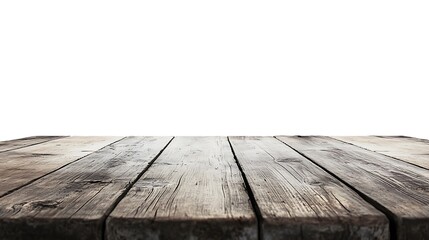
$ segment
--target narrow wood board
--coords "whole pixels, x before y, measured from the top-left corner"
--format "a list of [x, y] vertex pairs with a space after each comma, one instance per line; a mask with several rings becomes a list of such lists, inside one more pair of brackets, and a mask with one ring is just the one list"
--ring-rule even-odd
[[97, 150], [122, 138], [123, 137], [67, 137], [23, 148], [0, 153], [0, 197], [15, 189], [20, 187], [57, 169], [89, 154]]
[[107, 219], [107, 239], [203, 239], [257, 239], [257, 222], [248, 196], [245, 191], [244, 182], [234, 158], [226, 137], [176, 137], [168, 147], [143, 176], [136, 183]]
[[426, 239], [429, 234], [429, 171], [424, 169], [387, 156], [327, 137], [277, 137], [281, 140], [333, 174], [344, 181], [365, 196], [365, 198], [387, 214], [394, 224], [392, 229], [393, 237], [399, 239]]
[[29, 146], [38, 144], [57, 139], [65, 137], [66, 136], [35, 136], [33, 137], [29, 137], [5, 141], [1, 141], [0, 144], [0, 152], [3, 152], [17, 149]]
[[229, 137], [237, 158], [249, 183], [251, 190], [262, 215], [262, 231], [264, 239], [389, 239], [389, 228], [387, 218], [348, 187], [296, 152], [278, 140], [272, 137]]
[[429, 142], [425, 140], [407, 137], [379, 136], [342, 136], [340, 137], [334, 137], [334, 138], [369, 150], [374, 151], [411, 163], [420, 166], [424, 168], [429, 169]]
[[91, 154], [8, 195], [0, 199], [0, 239], [26, 239], [30, 237], [34, 239], [102, 239], [103, 233], [103, 224], [106, 216], [129, 187], [147, 167], [150, 162], [155, 158], [170, 141], [171, 137], [128, 137]]

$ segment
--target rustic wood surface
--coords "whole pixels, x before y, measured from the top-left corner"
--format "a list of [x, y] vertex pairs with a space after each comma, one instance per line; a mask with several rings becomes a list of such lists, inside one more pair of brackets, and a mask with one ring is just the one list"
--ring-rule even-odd
[[262, 228], [264, 239], [389, 239], [388, 221], [386, 217], [345, 185], [299, 154], [276, 139], [271, 137], [231, 137], [230, 140], [238, 160], [249, 182], [250, 186], [262, 216]]
[[129, 137], [106, 147], [32, 183], [0, 199], [0, 239], [22, 239], [29, 235], [33, 239], [102, 239], [102, 231], [104, 219], [119, 198], [131, 185], [145, 169], [148, 165], [161, 151], [171, 139], [170, 137]]
[[108, 144], [121, 139], [121, 137], [68, 137], [50, 141], [40, 144], [0, 153], [0, 197], [20, 187], [57, 169], [76, 160], [92, 153]]
[[257, 239], [257, 222], [248, 196], [245, 191], [243, 179], [236, 164], [226, 137], [176, 137], [160, 157], [136, 183], [128, 194], [119, 204], [109, 217], [107, 224], [107, 239], [250, 239]]
[[415, 138], [378, 136], [362, 137], [287, 136], [271, 137], [45, 137], [21, 138], [0, 143], [0, 239], [94, 239], [105, 240], [128, 239], [306, 239], [429, 239], [429, 141]]
[[375, 152], [370, 151], [327, 137], [280, 137], [278, 138], [345, 182], [357, 191], [364, 195], [366, 200], [372, 203], [384, 212], [391, 219], [393, 224], [391, 233], [395, 239], [426, 239], [429, 235], [429, 171], [425, 169], [407, 163]]
[[29, 137], [18, 139], [8, 141], [4, 141], [0, 142], [0, 152], [3, 152], [21, 148], [46, 142], [52, 140], [56, 139], [63, 138], [62, 136], [37, 136], [33, 137]]
[[335, 138], [369, 150], [381, 153], [385, 155], [389, 156], [420, 166], [424, 168], [429, 169], [429, 145], [427, 140], [405, 137], [383, 136], [376, 136], [372, 137], [362, 136], [344, 136], [342, 137], [333, 137]]

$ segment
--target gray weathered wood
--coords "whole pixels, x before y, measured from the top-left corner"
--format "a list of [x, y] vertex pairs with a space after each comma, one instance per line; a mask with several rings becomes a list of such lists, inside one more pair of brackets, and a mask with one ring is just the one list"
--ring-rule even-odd
[[0, 153], [0, 197], [8, 193], [8, 192], [28, 183], [50, 172], [76, 160], [122, 138], [123, 137], [67, 137], [23, 148]]
[[106, 216], [133, 181], [135, 181], [148, 165], [162, 150], [170, 142], [171, 137], [128, 137], [91, 154], [56, 171], [0, 199], [0, 239], [102, 239], [103, 233], [103, 224]]
[[264, 239], [389, 239], [389, 234], [388, 220], [384, 215], [364, 200], [352, 190], [323, 170], [278, 140], [272, 137], [229, 137], [237, 158], [249, 183], [262, 217], [262, 231]]
[[1, 141], [0, 144], [0, 152], [3, 152], [21, 148], [46, 142], [49, 141], [65, 137], [63, 136], [35, 136], [33, 137], [29, 137], [5, 141]]
[[327, 137], [280, 137], [278, 138], [332, 173], [347, 183], [362, 194], [371, 202], [387, 213], [394, 223], [393, 233], [396, 234], [397, 239], [426, 239], [429, 235], [429, 171], [424, 169], [393, 158]]
[[223, 239], [257, 239], [257, 222], [247, 195], [245, 191], [243, 179], [235, 162], [226, 137], [179, 137], [174, 139], [168, 147], [143, 176], [137, 182], [108, 218], [107, 223], [107, 239]]
[[333, 137], [335, 138], [369, 150], [381, 153], [413, 164], [429, 169], [429, 142], [425, 140], [407, 137], [382, 136], [342, 136], [340, 137]]

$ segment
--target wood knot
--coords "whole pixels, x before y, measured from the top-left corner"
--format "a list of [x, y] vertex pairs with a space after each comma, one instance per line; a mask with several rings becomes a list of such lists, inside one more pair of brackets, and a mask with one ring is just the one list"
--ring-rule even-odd
[[318, 186], [323, 185], [323, 182], [317, 181], [309, 181], [308, 183], [309, 185]]
[[34, 201], [24, 202], [16, 204], [13, 205], [12, 208], [15, 212], [18, 212], [22, 210], [30, 211], [38, 209], [44, 209], [48, 208], [51, 209], [56, 208], [60, 205], [62, 201], [52, 200], [44, 200], [40, 201]]

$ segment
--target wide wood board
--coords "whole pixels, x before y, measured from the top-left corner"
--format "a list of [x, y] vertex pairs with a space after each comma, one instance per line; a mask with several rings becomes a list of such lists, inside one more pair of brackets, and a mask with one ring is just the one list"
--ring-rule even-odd
[[366, 200], [381, 210], [390, 218], [393, 237], [395, 239], [426, 239], [429, 234], [429, 171], [427, 170], [387, 156], [327, 137], [280, 137], [278, 138], [346, 183], [364, 196]]
[[231, 143], [238, 160], [248, 181], [262, 217], [262, 231], [264, 239], [389, 239], [388, 221], [385, 216], [345, 185], [324, 171], [316, 165], [273, 137], [230, 137]]
[[257, 222], [248, 196], [245, 190], [243, 179], [236, 164], [226, 137], [176, 137], [149, 169], [134, 185], [129, 192], [110, 215], [107, 222], [107, 239], [229, 239], [257, 239]]
[[381, 153], [385, 155], [393, 157], [413, 164], [424, 168], [429, 169], [429, 141], [422, 139], [407, 137], [383, 136], [343, 136], [339, 137], [333, 137], [335, 138], [369, 150]]
[[91, 153], [105, 146], [121, 139], [123, 137], [67, 137], [46, 142], [39, 144], [0, 153], [0, 196], [3, 196], [37, 179], [58, 169]]
[[161, 151], [166, 147], [172, 137], [128, 137], [101, 149], [24, 187], [0, 199], [0, 239], [26, 239], [30, 236], [34, 239], [102, 239], [103, 235], [104, 220], [120, 199]]

